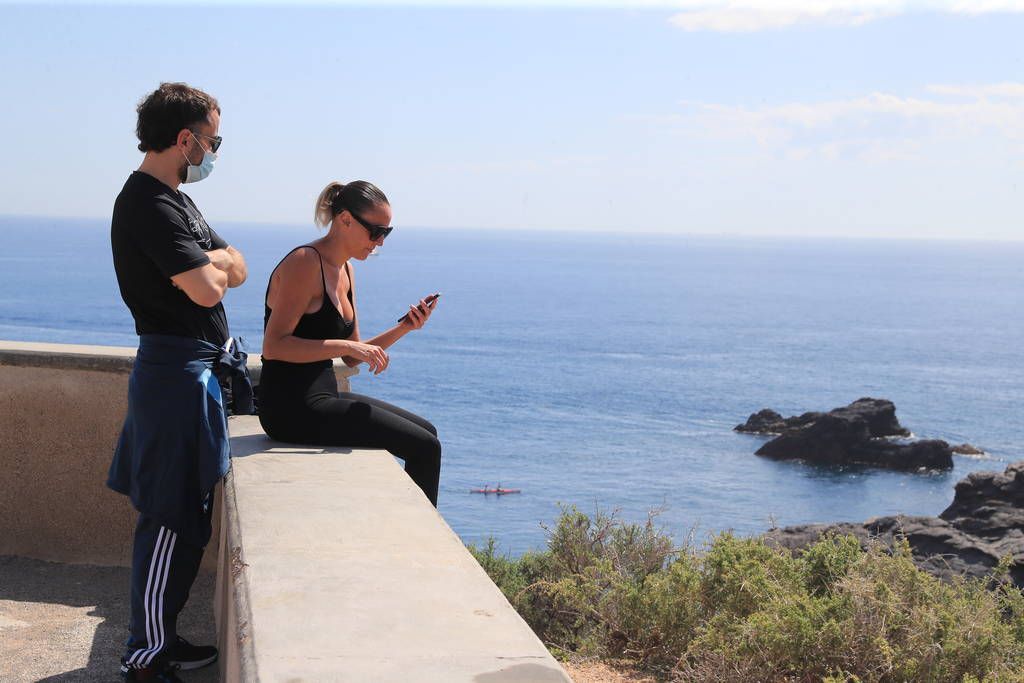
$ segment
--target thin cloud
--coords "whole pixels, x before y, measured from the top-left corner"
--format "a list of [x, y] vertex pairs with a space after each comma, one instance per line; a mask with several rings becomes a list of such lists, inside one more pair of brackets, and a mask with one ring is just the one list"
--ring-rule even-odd
[[920, 0], [916, 1], [878, 0], [683, 0], [682, 11], [670, 17], [670, 23], [686, 31], [702, 31], [732, 33], [744, 33], [783, 29], [800, 26], [860, 26], [873, 21], [908, 13], [929, 12], [975, 15], [990, 13], [1024, 13], [1024, 0]]
[[880, 93], [872, 93], [862, 97], [813, 103], [791, 103], [759, 109], [752, 109], [714, 104], [703, 105], [706, 111], [759, 122], [810, 128], [819, 128], [845, 121], [867, 121], [876, 116], [892, 116], [909, 120], [943, 119], [962, 120], [982, 114], [981, 118], [973, 118], [973, 125], [983, 122], [997, 123], [1003, 118], [992, 114], [1016, 113], [1023, 108], [1020, 104], [994, 104], [977, 98], [969, 102], [948, 102]]
[[999, 98], [1005, 98], [1009, 99], [1024, 98], [1024, 83], [1007, 82], [994, 84], [978, 85], [936, 85], [928, 86], [927, 90], [935, 94], [976, 99]]
[[674, 118], [673, 126], [730, 139], [753, 139], [759, 147], [776, 150], [792, 158], [818, 154], [825, 158], [855, 156], [874, 161], [915, 158], [931, 143], [941, 144], [942, 140], [991, 138], [1000, 139], [1024, 151], [1024, 82], [971, 85], [931, 85], [924, 89], [930, 96], [910, 97], [884, 93], [873, 93], [859, 97], [810, 103], [797, 102], [761, 107], [746, 107], [713, 103], [686, 102], [687, 113]]
[[[693, 31], [743, 32], [783, 28], [801, 24], [847, 25], [856, 26], [878, 19], [914, 11], [935, 11], [969, 15], [1024, 12], [1024, 0], [692, 0], [375, 0], [371, 4], [364, 0], [303, 0], [301, 4], [309, 6], [362, 7], [472, 8], [530, 9], [617, 9], [678, 11], [670, 20], [682, 28]], [[181, 5], [230, 6], [243, 5], [282, 6], [288, 4], [280, 0], [177, 0], [173, 4], [168, 0], [105, 0], [99, 4], [156, 6]], [[51, 5], [54, 0], [0, 0], [0, 6]], [[96, 0], [62, 0], [63, 5], [97, 5]]]
[[959, 0], [949, 3], [951, 11], [958, 13], [971, 14], [978, 14], [1000, 12], [1024, 12], [1024, 0]]

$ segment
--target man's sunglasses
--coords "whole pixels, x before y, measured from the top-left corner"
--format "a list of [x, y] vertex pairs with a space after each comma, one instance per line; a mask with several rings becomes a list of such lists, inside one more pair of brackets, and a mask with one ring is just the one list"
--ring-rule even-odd
[[210, 152], [216, 153], [221, 145], [223, 141], [220, 136], [211, 136], [207, 135], [194, 131], [189, 130], [192, 134], [206, 139], [210, 141]]
[[377, 241], [387, 237], [392, 232], [394, 228], [393, 226], [384, 226], [371, 224], [365, 221], [354, 213], [349, 211], [350, 215], [363, 227], [368, 231], [371, 240]]

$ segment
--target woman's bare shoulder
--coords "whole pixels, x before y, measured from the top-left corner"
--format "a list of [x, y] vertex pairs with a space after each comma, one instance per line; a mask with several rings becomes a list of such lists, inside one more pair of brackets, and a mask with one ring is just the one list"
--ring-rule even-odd
[[273, 273], [270, 284], [270, 293], [273, 298], [283, 289], [293, 294], [298, 294], [308, 291], [313, 294], [315, 289], [317, 294], [321, 288], [320, 261], [318, 254], [312, 246], [304, 245], [295, 249], [282, 260]]
[[309, 245], [298, 246], [284, 258], [278, 266], [275, 274], [286, 276], [319, 275], [320, 269], [320, 258], [315, 248]]

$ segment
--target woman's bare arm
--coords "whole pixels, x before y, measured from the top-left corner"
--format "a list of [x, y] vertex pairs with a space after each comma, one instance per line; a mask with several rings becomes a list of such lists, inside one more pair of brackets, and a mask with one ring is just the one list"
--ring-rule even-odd
[[[421, 328], [426, 322], [432, 311], [432, 307], [422, 299], [417, 306], [411, 306], [406, 320], [364, 342], [385, 349], [390, 347], [409, 332]], [[356, 308], [355, 299], [354, 271], [350, 268], [349, 273], [353, 307], [354, 313]], [[357, 365], [362, 361], [349, 357], [344, 357], [343, 362], [351, 368]], [[355, 315], [355, 328], [351, 339], [359, 340], [358, 331], [358, 315]]]
[[338, 357], [350, 357], [359, 362], [367, 362], [376, 374], [384, 370], [388, 363], [387, 354], [377, 345], [360, 343], [357, 338], [344, 340], [316, 340], [299, 338], [292, 334], [301, 317], [314, 299], [327, 294], [322, 289], [319, 260], [313, 249], [300, 249], [287, 256], [272, 276], [267, 304], [272, 310], [266, 327], [263, 345], [263, 358], [299, 363], [331, 359]]

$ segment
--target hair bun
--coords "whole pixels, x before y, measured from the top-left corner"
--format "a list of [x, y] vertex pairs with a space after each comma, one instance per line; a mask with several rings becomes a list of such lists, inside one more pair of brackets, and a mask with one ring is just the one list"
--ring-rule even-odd
[[314, 222], [324, 228], [330, 225], [335, 216], [346, 210], [358, 213], [369, 210], [378, 205], [389, 205], [387, 198], [374, 184], [360, 180], [356, 180], [348, 183], [343, 183], [336, 181], [329, 183], [320, 194], [315, 205]]
[[314, 223], [321, 227], [327, 227], [331, 222], [334, 216], [337, 212], [335, 206], [345, 188], [345, 184], [337, 181], [328, 184], [321, 192], [316, 201], [314, 215]]

